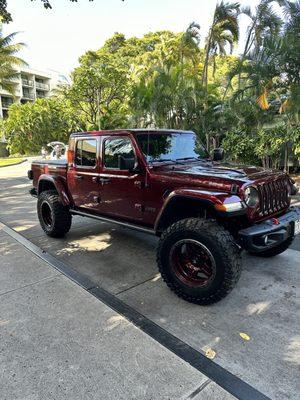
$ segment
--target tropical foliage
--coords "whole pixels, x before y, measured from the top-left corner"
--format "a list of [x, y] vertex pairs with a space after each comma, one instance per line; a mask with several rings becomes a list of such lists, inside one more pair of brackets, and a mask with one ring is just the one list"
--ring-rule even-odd
[[5, 136], [8, 141], [8, 146], [12, 154], [16, 153], [21, 154], [40, 153], [41, 147], [52, 141], [57, 141], [68, 142], [69, 133], [83, 129], [83, 124], [77, 112], [68, 104], [63, 100], [52, 98], [48, 99], [38, 99], [33, 103], [29, 102], [25, 104], [13, 104], [10, 108], [9, 117], [5, 122]]
[[[220, 1], [216, 6], [211, 25], [206, 37], [201, 37], [201, 27], [193, 21], [182, 34], [165, 31], [150, 33], [141, 38], [127, 38], [118, 32], [97, 51], [89, 51], [80, 58], [80, 65], [72, 72], [72, 84], [68, 87], [62, 87], [57, 94], [58, 101], [66, 105], [69, 115], [75, 112], [78, 129], [99, 129], [133, 127], [159, 127], [194, 130], [210, 149], [221, 145], [225, 147], [228, 157], [234, 160], [259, 164], [269, 167], [283, 167], [288, 169], [289, 165], [299, 166], [300, 146], [300, 1], [278, 0], [261, 0], [257, 7], [242, 7], [236, 2]], [[244, 43], [240, 43], [241, 55], [233, 51], [240, 40], [240, 18], [248, 19], [248, 27]], [[8, 132], [13, 123], [16, 110], [24, 106], [14, 106], [5, 125]], [[69, 131], [70, 125], [66, 125], [65, 136]], [[11, 134], [11, 147], [15, 136]]]
[[3, 33], [2, 26], [0, 22], [0, 84], [2, 88], [11, 93], [14, 94], [14, 86], [13, 79], [18, 75], [15, 68], [16, 66], [27, 65], [22, 59], [17, 56], [17, 53], [24, 47], [24, 43], [14, 43], [15, 38], [18, 33], [12, 33], [6, 36]]

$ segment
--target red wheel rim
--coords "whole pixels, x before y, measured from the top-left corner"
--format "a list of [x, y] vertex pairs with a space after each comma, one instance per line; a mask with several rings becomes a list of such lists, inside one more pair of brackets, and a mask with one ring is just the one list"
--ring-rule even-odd
[[41, 207], [41, 212], [43, 220], [46, 226], [51, 227], [53, 222], [52, 213], [51, 209], [48, 203], [46, 202], [44, 202]]
[[213, 255], [205, 245], [196, 240], [190, 239], [183, 239], [174, 244], [170, 253], [170, 262], [173, 270], [177, 278], [186, 285], [192, 287], [204, 287], [209, 285], [215, 277], [216, 273], [216, 264]]

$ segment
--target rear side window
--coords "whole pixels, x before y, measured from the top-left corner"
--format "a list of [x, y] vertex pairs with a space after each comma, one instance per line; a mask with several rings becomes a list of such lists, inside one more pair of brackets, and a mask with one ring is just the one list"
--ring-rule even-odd
[[96, 166], [97, 148], [97, 141], [94, 139], [85, 139], [81, 140], [78, 140], [77, 143], [75, 157], [75, 164], [78, 166], [88, 166], [92, 167]]
[[132, 143], [130, 138], [127, 137], [106, 139], [104, 142], [104, 167], [109, 168], [119, 169], [119, 156], [126, 158], [135, 158], [135, 154], [134, 152]]

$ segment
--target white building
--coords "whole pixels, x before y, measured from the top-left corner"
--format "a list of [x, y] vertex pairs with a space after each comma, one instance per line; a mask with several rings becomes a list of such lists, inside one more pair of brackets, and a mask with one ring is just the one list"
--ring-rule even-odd
[[22, 66], [21, 68], [17, 69], [18, 75], [12, 82], [15, 87], [14, 94], [13, 95], [6, 91], [0, 86], [0, 117], [4, 118], [7, 117], [9, 106], [14, 103], [22, 103], [31, 102], [39, 98], [49, 97], [56, 87], [61, 84], [67, 84], [68, 82], [67, 78], [63, 75], [57, 72], [53, 71], [44, 72]]

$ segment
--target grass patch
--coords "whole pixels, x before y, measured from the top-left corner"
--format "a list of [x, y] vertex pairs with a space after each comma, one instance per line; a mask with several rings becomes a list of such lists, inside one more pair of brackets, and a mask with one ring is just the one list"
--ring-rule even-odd
[[5, 166], [7, 166], [17, 164], [24, 160], [24, 158], [23, 157], [19, 157], [17, 158], [0, 158], [0, 167]]

